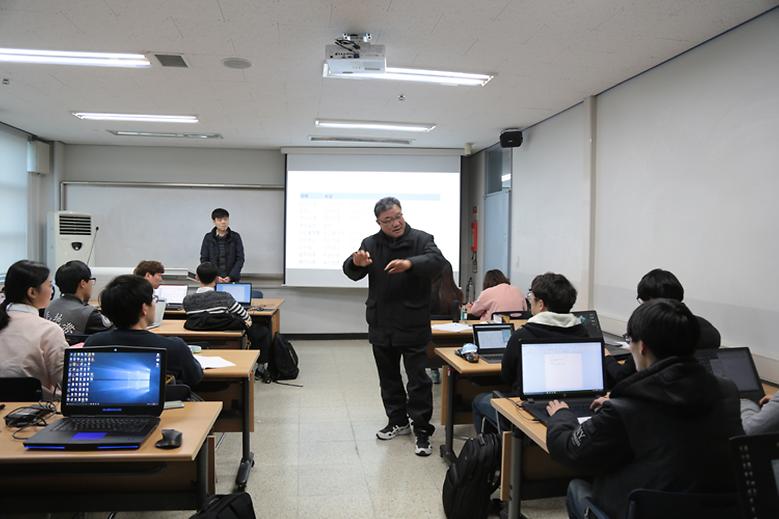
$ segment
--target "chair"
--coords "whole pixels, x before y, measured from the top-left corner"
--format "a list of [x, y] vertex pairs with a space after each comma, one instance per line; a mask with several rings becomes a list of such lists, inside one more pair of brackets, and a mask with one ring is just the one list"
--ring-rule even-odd
[[252, 288], [251, 293], [251, 298], [255, 299], [262, 299], [263, 297], [263, 293], [262, 291], [258, 289]]
[[31, 377], [4, 377], [0, 379], [0, 401], [5, 402], [37, 402], [42, 400], [42, 386], [38, 379]]
[[714, 494], [671, 492], [645, 489], [638, 489], [631, 492], [629, 497], [627, 519], [686, 519], [695, 518], [718, 519], [732, 519], [740, 517], [740, 509], [737, 495], [733, 493], [722, 493]]
[[71, 346], [85, 342], [89, 335], [85, 334], [65, 334], [66, 342]]
[[779, 518], [779, 433], [767, 434], [734, 437], [730, 439], [732, 458], [736, 472], [737, 490], [743, 516], [747, 519]]
[[504, 323], [510, 320], [525, 319], [529, 319], [531, 316], [530, 311], [519, 310], [515, 311], [499, 311], [493, 312], [492, 316], [500, 316]]

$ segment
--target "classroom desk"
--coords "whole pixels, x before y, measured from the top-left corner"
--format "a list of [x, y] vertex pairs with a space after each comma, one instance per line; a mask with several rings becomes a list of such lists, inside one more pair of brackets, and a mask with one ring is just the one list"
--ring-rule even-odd
[[222, 410], [214, 427], [214, 432], [242, 432], [242, 456], [235, 482], [237, 491], [242, 491], [245, 487], [254, 463], [254, 456], [251, 450], [251, 433], [254, 429], [254, 373], [260, 350], [202, 350], [197, 356], [218, 356], [235, 364], [235, 366], [220, 368], [211, 368], [204, 370], [203, 380], [193, 388], [193, 392], [208, 401], [217, 401], [222, 403]]
[[[3, 425], [0, 431], [0, 510], [4, 513], [128, 511], [151, 510], [202, 510], [213, 491], [214, 460], [213, 455], [213, 442], [207, 439], [222, 407], [221, 402], [186, 402], [184, 408], [163, 411], [159, 428], [155, 430], [138, 450], [124, 451], [26, 451], [21, 440], [12, 439], [12, 430]], [[154, 444], [160, 437], [159, 429], [172, 428], [183, 432], [183, 442], [180, 448], [169, 450], [156, 449]], [[0, 417], [16, 408], [30, 403], [7, 403]], [[62, 418], [57, 415], [49, 423]]]
[[[432, 329], [432, 338], [427, 351], [429, 360], [436, 359], [440, 362], [431, 362], [431, 367], [441, 367], [440, 360], [433, 351], [437, 348], [447, 348], [451, 347], [458, 348], [464, 344], [470, 342], [474, 342], [472, 329], [455, 332], [442, 330]], [[462, 324], [466, 324], [471, 326], [475, 324], [494, 324], [487, 321], [473, 320], [457, 321]], [[521, 327], [525, 324], [526, 320], [511, 320], [510, 323], [514, 324], [515, 330]], [[444, 320], [432, 320], [430, 325], [443, 324], [449, 324], [455, 322]]]
[[[253, 320], [258, 319], [266, 322], [274, 337], [280, 332], [280, 308], [285, 301], [281, 298], [263, 298], [261, 299], [255, 298], [251, 300], [251, 306], [255, 308], [262, 308], [262, 310], [255, 310], [249, 309], [248, 311]], [[166, 308], [165, 315], [165, 319], [183, 319], [187, 316], [183, 309], [172, 309]]]
[[246, 349], [248, 345], [247, 337], [244, 330], [212, 331], [202, 331], [188, 330], [184, 328], [185, 320], [165, 320], [165, 318], [159, 326], [148, 331], [153, 333], [165, 336], [174, 336], [182, 338], [186, 343], [203, 342], [208, 342], [209, 348], [226, 349]]

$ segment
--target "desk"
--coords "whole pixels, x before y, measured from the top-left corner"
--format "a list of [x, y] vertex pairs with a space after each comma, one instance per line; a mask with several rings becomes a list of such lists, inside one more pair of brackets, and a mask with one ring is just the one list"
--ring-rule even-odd
[[[280, 306], [284, 303], [284, 299], [280, 298], [263, 298], [261, 299], [255, 298], [251, 300], [251, 307], [262, 307], [262, 310], [248, 310], [249, 313], [253, 320], [258, 319], [266, 322], [274, 337], [280, 332]], [[187, 313], [182, 309], [170, 309], [166, 308], [165, 315], [165, 319], [185, 319]]]
[[199, 342], [208, 342], [210, 348], [229, 349], [246, 349], [248, 344], [244, 330], [215, 331], [202, 331], [188, 330], [184, 328], [185, 320], [163, 320], [159, 327], [148, 330], [153, 333], [165, 336], [174, 336], [182, 338], [186, 343]]
[[205, 400], [222, 402], [222, 410], [213, 429], [217, 432], [242, 432], [242, 456], [235, 482], [236, 488], [241, 492], [245, 487], [254, 463], [254, 456], [251, 450], [251, 433], [254, 429], [254, 371], [260, 352], [256, 350], [204, 350], [196, 355], [203, 356], [218, 356], [235, 364], [235, 366], [220, 368], [212, 368], [204, 370], [203, 380], [193, 388], [194, 392]]
[[[209, 494], [209, 478], [213, 481], [214, 461], [207, 437], [222, 407], [220, 402], [187, 402], [184, 408], [163, 411], [159, 426], [138, 450], [89, 452], [83, 451], [58, 452], [25, 450], [21, 440], [12, 439], [12, 431], [4, 426], [0, 432], [0, 509], [5, 513], [121, 511], [150, 510], [200, 510], [204, 508]], [[172, 450], [162, 450], [154, 447], [162, 428], [174, 428], [184, 433], [182, 447]], [[9, 403], [0, 415], [4, 415], [24, 403]]]

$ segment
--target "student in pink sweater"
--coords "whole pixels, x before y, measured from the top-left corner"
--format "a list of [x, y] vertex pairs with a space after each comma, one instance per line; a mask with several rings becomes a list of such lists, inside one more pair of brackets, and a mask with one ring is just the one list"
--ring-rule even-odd
[[510, 285], [510, 281], [506, 277], [499, 269], [486, 271], [484, 278], [483, 285], [483, 290], [477, 300], [468, 306], [468, 313], [481, 320], [491, 320], [493, 312], [510, 311], [522, 311], [526, 310], [526, 302], [524, 294], [518, 289]]

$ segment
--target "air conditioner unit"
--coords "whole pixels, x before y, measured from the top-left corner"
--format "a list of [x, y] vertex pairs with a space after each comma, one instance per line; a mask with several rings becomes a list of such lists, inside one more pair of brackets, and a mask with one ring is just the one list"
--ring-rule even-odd
[[68, 211], [58, 211], [48, 213], [47, 224], [47, 262], [53, 274], [66, 261], [79, 260], [89, 264], [94, 264], [94, 254], [90, 255], [93, 247], [95, 231], [92, 216], [88, 214]]

